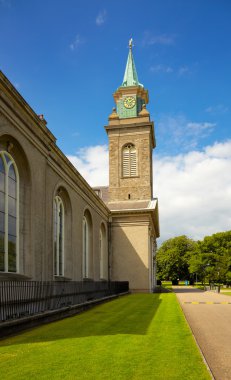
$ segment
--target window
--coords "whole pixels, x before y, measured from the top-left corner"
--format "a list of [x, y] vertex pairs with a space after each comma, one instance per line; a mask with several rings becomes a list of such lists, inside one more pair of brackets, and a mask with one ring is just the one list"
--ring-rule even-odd
[[108, 277], [108, 266], [107, 251], [106, 232], [106, 230], [104, 225], [102, 222], [101, 226], [100, 231], [99, 241], [100, 239], [100, 279], [102, 279], [106, 280]]
[[58, 196], [56, 196], [54, 200], [54, 275], [57, 276], [63, 276], [64, 274], [64, 207], [62, 199]]
[[89, 227], [88, 222], [86, 216], [84, 216], [83, 221], [83, 278], [88, 278], [89, 274], [89, 264], [88, 266], [89, 260]]
[[82, 235], [83, 250], [82, 263], [82, 277], [86, 279], [93, 278], [94, 271], [93, 270], [93, 230], [92, 217], [90, 211], [86, 209], [84, 213], [83, 219], [83, 223], [82, 228], [83, 228]]
[[126, 144], [128, 145], [124, 146], [122, 154], [123, 166], [122, 164], [123, 172], [123, 177], [132, 177], [137, 176], [137, 154], [136, 147], [132, 144]]
[[19, 272], [19, 177], [17, 167], [13, 159], [9, 153], [2, 151], [0, 154], [0, 272], [8, 272], [15, 273]]

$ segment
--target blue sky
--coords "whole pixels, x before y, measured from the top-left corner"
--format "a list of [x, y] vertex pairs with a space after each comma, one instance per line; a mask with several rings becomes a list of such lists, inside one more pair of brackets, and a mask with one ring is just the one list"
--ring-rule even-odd
[[[183, 167], [186, 175], [185, 159], [195, 152], [206, 155], [210, 147], [222, 149], [223, 153], [228, 151], [231, 135], [231, 109], [230, 74], [231, 50], [230, 46], [231, 26], [231, 2], [227, 0], [147, 0], [142, 2], [135, 0], [102, 1], [56, 0], [0, 0], [0, 68], [36, 112], [44, 115], [48, 123], [48, 127], [57, 138], [57, 144], [72, 160], [91, 183], [94, 167], [89, 167], [89, 156], [96, 148], [105, 159], [107, 139], [104, 127], [114, 105], [112, 94], [122, 82], [128, 51], [128, 39], [133, 36], [135, 46], [133, 52], [140, 82], [149, 90], [150, 102], [147, 107], [155, 121], [157, 145], [154, 157], [154, 168], [156, 156], [157, 169], [167, 160], [175, 163], [178, 169]], [[161, 182], [160, 174], [157, 170], [156, 174], [159, 187], [155, 192], [161, 198], [161, 193], [170, 184]], [[214, 229], [229, 229], [231, 220], [227, 219], [222, 225], [214, 224]], [[229, 187], [230, 183], [222, 182], [222, 186]], [[180, 188], [180, 182], [176, 182], [176, 189]], [[170, 192], [163, 200], [169, 199]], [[166, 220], [168, 210], [164, 212]], [[189, 232], [193, 237], [197, 234]], [[165, 236], [171, 236], [171, 231]]]

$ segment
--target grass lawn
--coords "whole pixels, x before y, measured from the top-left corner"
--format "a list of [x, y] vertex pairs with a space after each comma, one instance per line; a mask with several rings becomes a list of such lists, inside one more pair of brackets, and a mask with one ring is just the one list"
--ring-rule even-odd
[[231, 289], [230, 291], [222, 290], [221, 289], [221, 293], [227, 295], [231, 296]]
[[146, 380], [156, 379], [161, 380], [207, 380], [211, 378], [205, 366], [177, 301], [174, 293], [164, 293], [162, 294], [140, 294], [125, 296], [96, 307], [84, 313], [56, 322], [32, 329], [17, 336], [0, 341], [0, 380], [55, 379], [75, 379]]
[[162, 287], [166, 288], [167, 290], [172, 291], [172, 282], [170, 281], [162, 281]]
[[197, 289], [204, 290], [204, 285], [195, 285], [193, 286]]

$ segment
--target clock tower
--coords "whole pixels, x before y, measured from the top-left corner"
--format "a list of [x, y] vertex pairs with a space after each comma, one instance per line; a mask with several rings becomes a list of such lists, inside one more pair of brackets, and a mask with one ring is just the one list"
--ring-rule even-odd
[[152, 151], [155, 146], [154, 123], [150, 121], [150, 115], [146, 108], [149, 101], [148, 92], [139, 81], [132, 52], [132, 40], [130, 40], [128, 57], [122, 84], [113, 95], [116, 106], [109, 118], [109, 124], [105, 127], [109, 138], [109, 201], [113, 202], [131, 200], [136, 201], [152, 199]]
[[105, 128], [107, 132], [109, 141], [109, 183], [107, 205], [111, 212], [110, 230], [111, 238], [109, 265], [111, 269], [111, 279], [117, 281], [128, 280], [131, 291], [151, 292], [156, 285], [155, 266], [156, 240], [159, 236], [158, 201], [153, 196], [152, 151], [155, 146], [154, 124], [150, 119], [150, 115], [146, 107], [149, 101], [148, 92], [139, 81], [132, 52], [132, 40], [130, 40], [128, 57], [122, 85], [113, 94], [116, 106], [109, 118], [108, 124]]

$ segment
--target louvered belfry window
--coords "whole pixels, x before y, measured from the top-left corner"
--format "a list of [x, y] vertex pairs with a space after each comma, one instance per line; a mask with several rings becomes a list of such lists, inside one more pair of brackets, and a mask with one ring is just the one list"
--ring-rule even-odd
[[127, 144], [123, 149], [123, 177], [133, 177], [137, 176], [137, 154], [136, 147], [132, 144]]

